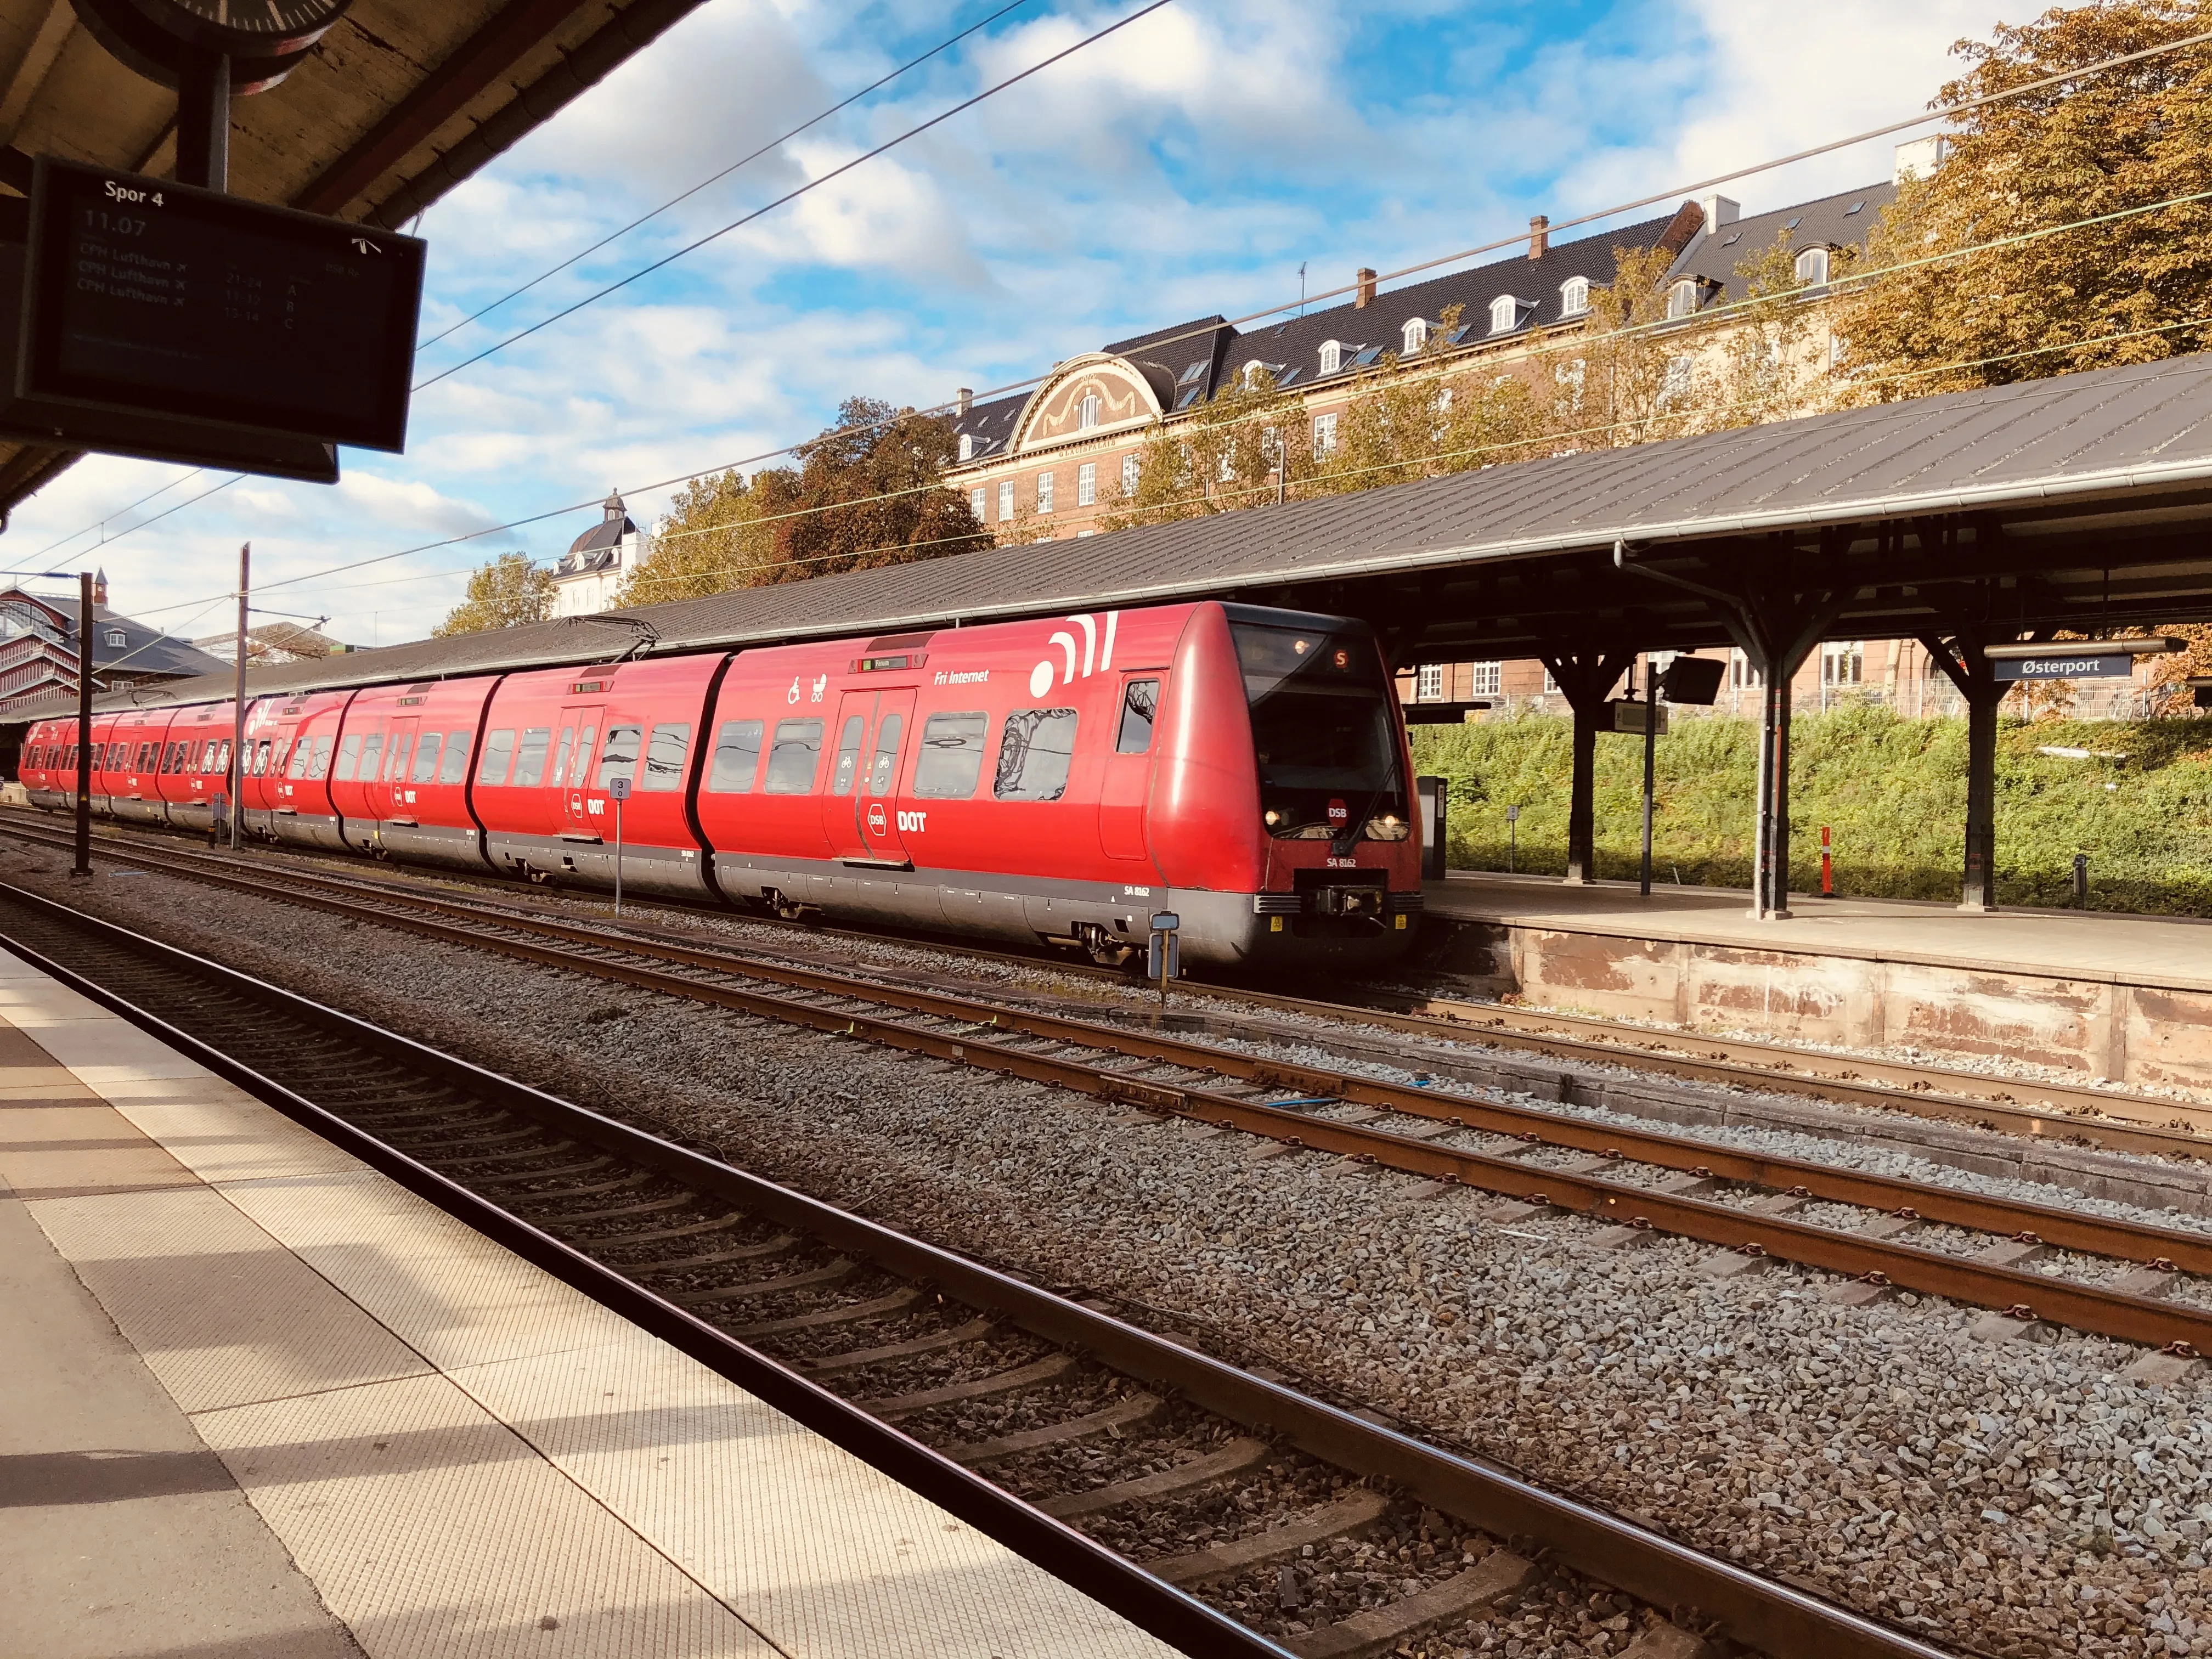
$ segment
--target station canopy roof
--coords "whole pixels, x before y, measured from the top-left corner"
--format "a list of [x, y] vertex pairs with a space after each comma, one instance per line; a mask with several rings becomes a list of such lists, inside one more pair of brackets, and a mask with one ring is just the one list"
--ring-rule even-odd
[[[1729, 642], [1721, 605], [1616, 566], [1615, 555], [1708, 587], [1771, 597], [1821, 592], [1838, 599], [1829, 638], [1898, 637], [1973, 624], [2008, 638], [2056, 627], [2083, 631], [2212, 615], [2212, 356], [2196, 356], [1615, 449], [1500, 465], [1415, 483], [1073, 539], [1011, 546], [653, 606], [418, 642], [253, 672], [252, 691], [273, 693], [867, 635], [1212, 597], [1367, 618], [1399, 662], [1528, 656], [1595, 646], [1668, 650]], [[142, 703], [228, 697], [227, 677], [145, 689]]]
[[[397, 228], [556, 112], [698, 5], [702, 0], [357, 0], [305, 59], [276, 88], [232, 102], [228, 190], [248, 198]], [[30, 158], [40, 153], [159, 176], [173, 176], [177, 96], [114, 58], [78, 21], [71, 0], [0, 0], [0, 185], [27, 192]], [[76, 453], [0, 442], [0, 514], [74, 460]]]

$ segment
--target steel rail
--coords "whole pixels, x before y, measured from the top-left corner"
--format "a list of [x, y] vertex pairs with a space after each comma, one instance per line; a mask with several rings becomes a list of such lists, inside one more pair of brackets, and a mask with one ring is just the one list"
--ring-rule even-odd
[[[1565, 1170], [1550, 1169], [1256, 1102], [1209, 1088], [1152, 1084], [1090, 1060], [1010, 1049], [994, 1038], [1026, 1036], [1388, 1109], [1531, 1140], [2008, 1236], [2178, 1269], [2212, 1272], [2212, 1237], [1935, 1187], [1494, 1103], [1271, 1062], [1170, 1037], [625, 935], [411, 892], [380, 891], [423, 914], [413, 915], [312, 888], [349, 887], [343, 881], [291, 873], [284, 882], [193, 864], [185, 872], [233, 890], [656, 992], [1231, 1127], [1420, 1175], [1669, 1233], [2178, 1352], [2212, 1352], [2212, 1310], [2096, 1286]], [[689, 977], [611, 957], [609, 952], [661, 960], [953, 1022], [972, 1033], [956, 1036], [867, 1013]], [[537, 934], [595, 954], [501, 934]]]
[[[1370, 1421], [1054, 1293], [234, 969], [22, 889], [0, 883], [0, 896], [264, 1003], [617, 1158], [646, 1167], [1043, 1337], [1340, 1468], [1358, 1468], [1492, 1535], [1531, 1540], [1565, 1565], [1662, 1608], [1691, 1608], [1718, 1622], [1733, 1639], [1783, 1659], [1814, 1653], [1838, 1659], [1948, 1659], [1947, 1650], [1807, 1592], [1685, 1546], [1646, 1526], [1547, 1489], [1524, 1477]], [[663, 1339], [1188, 1652], [1282, 1655], [1282, 1650], [887, 1425], [232, 1057], [12, 936], [8, 949], [348, 1151], [437, 1206]]]
[[[1374, 1026], [1444, 1042], [1468, 1042], [1569, 1062], [1631, 1068], [1687, 1081], [1783, 1093], [2017, 1134], [2027, 1139], [2081, 1142], [2098, 1148], [2198, 1159], [2212, 1158], [2212, 1107], [2071, 1084], [2009, 1079], [1929, 1064], [1908, 1065], [1750, 1039], [1669, 1031], [1585, 1015], [1516, 1009], [1410, 993], [1374, 991], [1354, 1001], [1331, 1000], [1183, 979], [1175, 988], [1183, 997]], [[739, 912], [749, 924], [868, 942], [910, 934], [815, 926]], [[1035, 957], [930, 937], [929, 948], [977, 960], [1036, 965]], [[408, 881], [359, 872], [326, 877], [375, 892], [404, 891]], [[1054, 958], [1054, 971], [1126, 984], [1125, 974]], [[151, 831], [120, 826], [97, 839], [134, 850], [153, 837]], [[0, 832], [48, 845], [61, 844], [36, 825], [0, 823]], [[221, 863], [211, 856], [168, 848], [170, 857]], [[2026, 1092], [2051, 1103], [2047, 1109], [2014, 1098]], [[278, 856], [307, 861], [302, 850], [287, 848]], [[480, 881], [505, 896], [489, 870]]]

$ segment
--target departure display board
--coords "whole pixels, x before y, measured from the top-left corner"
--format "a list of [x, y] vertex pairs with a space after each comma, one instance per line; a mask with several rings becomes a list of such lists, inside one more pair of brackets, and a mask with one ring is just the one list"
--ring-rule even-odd
[[232, 425], [389, 452], [404, 449], [426, 246], [417, 239], [158, 179], [40, 157], [34, 171], [17, 395]]

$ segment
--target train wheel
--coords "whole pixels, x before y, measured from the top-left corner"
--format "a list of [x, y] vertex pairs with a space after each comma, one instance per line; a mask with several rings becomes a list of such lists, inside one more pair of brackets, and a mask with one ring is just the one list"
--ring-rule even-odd
[[1127, 963], [1134, 954], [1132, 947], [1116, 942], [1102, 924], [1081, 924], [1078, 929], [1078, 936], [1083, 950], [1097, 965], [1118, 968]]

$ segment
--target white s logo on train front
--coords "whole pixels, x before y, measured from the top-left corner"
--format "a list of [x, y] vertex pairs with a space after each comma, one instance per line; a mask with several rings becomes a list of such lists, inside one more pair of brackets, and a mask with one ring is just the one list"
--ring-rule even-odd
[[[1075, 615], [1066, 619], [1082, 629], [1080, 677], [1085, 678], [1109, 670], [1118, 623], [1118, 611], [1105, 613], [1103, 642], [1097, 619], [1090, 614]], [[1073, 635], [1062, 629], [1050, 635], [1048, 644], [1060, 647], [1063, 656], [1060, 682], [1064, 686], [1077, 678], [1077, 641]], [[1053, 687], [1055, 665], [1048, 656], [1035, 665], [1028, 681], [1031, 697], [1042, 699]]]

